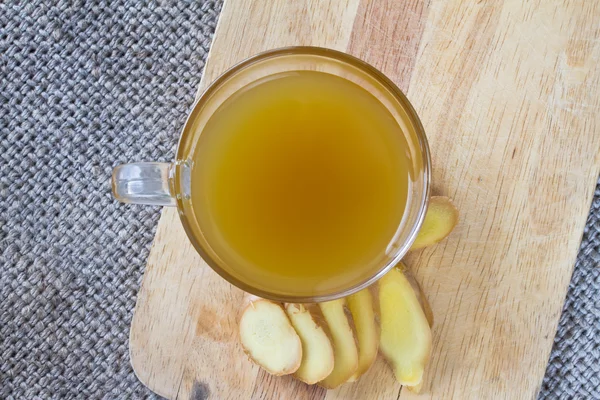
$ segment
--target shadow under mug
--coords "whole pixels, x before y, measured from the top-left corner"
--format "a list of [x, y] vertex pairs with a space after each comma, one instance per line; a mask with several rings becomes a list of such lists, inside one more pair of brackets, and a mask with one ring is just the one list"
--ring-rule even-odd
[[[406, 253], [415, 239], [427, 209], [430, 187], [430, 153], [423, 127], [414, 109], [400, 89], [374, 67], [350, 55], [333, 50], [315, 47], [287, 47], [258, 54], [232, 67], [211, 84], [195, 103], [182, 131], [179, 142], [175, 161], [171, 163], [134, 163], [117, 166], [113, 171], [112, 186], [114, 197], [121, 202], [151, 205], [173, 206], [177, 207], [182, 224], [192, 244], [208, 265], [226, 280], [243, 290], [261, 297], [287, 302], [321, 302], [347, 296], [372, 284], [397, 264]], [[267, 282], [252, 282], [244, 275], [239, 266], [225, 264], [209, 243], [201, 225], [195, 217], [191, 203], [191, 160], [197, 146], [199, 136], [215, 111], [232, 95], [248, 85], [272, 75], [284, 72], [309, 70], [328, 73], [350, 80], [372, 94], [385, 106], [401, 128], [406, 140], [411, 164], [408, 199], [402, 220], [385, 257], [378, 265], [376, 270], [356, 282], [347, 282], [324, 291], [314, 288], [304, 292], [288, 293]]]

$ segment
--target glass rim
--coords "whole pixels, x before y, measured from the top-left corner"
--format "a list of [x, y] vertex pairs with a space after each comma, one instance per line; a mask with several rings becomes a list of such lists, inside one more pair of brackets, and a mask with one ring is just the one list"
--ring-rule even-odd
[[[421, 152], [423, 160], [423, 171], [421, 175], [423, 179], [423, 199], [420, 203], [416, 221], [410, 229], [407, 239], [402, 245], [396, 255], [390, 260], [372, 276], [348, 288], [325, 295], [303, 296], [272, 293], [255, 287], [235, 277], [225, 270], [213, 259], [196, 238], [183, 206], [182, 196], [177, 196], [176, 204], [181, 222], [188, 238], [196, 250], [209, 267], [229, 283], [246, 292], [263, 298], [280, 302], [295, 303], [315, 303], [333, 300], [348, 296], [372, 285], [399, 263], [409, 250], [416, 237], [425, 217], [430, 198], [431, 164], [430, 150], [423, 126], [414, 108], [406, 96], [388, 77], [365, 61], [343, 52], [326, 48], [310, 46], [288, 46], [262, 52], [241, 61], [229, 68], [210, 83], [194, 102], [182, 129], [177, 147], [176, 158], [176, 164], [184, 160], [185, 156], [182, 145], [187, 138], [196, 115], [210, 99], [212, 94], [231, 78], [248, 67], [262, 61], [283, 56], [296, 55], [310, 55], [323, 57], [342, 62], [359, 69], [375, 79], [386, 88], [407, 114], [414, 127], [418, 146]], [[176, 182], [180, 181], [179, 168], [175, 168], [174, 173], [171, 177]], [[178, 187], [176, 183], [171, 188]]]

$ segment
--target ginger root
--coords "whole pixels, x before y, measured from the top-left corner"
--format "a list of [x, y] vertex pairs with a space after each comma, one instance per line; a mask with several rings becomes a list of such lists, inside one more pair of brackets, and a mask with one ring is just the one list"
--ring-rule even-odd
[[242, 314], [240, 322], [239, 330], [242, 347], [251, 359], [268, 372], [277, 376], [290, 374], [296, 372], [301, 365], [302, 357], [302, 345], [299, 337], [283, 309], [280, 305], [265, 299], [259, 299], [250, 302]]
[[410, 283], [399, 268], [394, 268], [378, 282], [379, 296], [378, 295], [381, 331], [380, 338], [380, 350], [391, 366], [399, 383], [409, 386], [417, 386], [421, 383], [425, 367], [430, 357], [432, 341], [431, 330], [426, 316], [422, 309], [417, 296]]
[[412, 386], [406, 385], [405, 387], [411, 392], [416, 394], [420, 394], [422, 390], [423, 386], [423, 379], [419, 384]]
[[334, 367], [330, 375], [318, 383], [328, 389], [332, 389], [346, 382], [356, 372], [358, 365], [358, 352], [353, 332], [344, 308], [345, 302], [344, 298], [318, 304], [327, 324], [332, 341], [334, 353]]
[[399, 262], [396, 268], [400, 269], [410, 284], [417, 298], [426, 317], [429, 324], [430, 328], [433, 327], [434, 319], [433, 312], [429, 303], [421, 287], [414, 277], [410, 270], [406, 266], [403, 262]]
[[[433, 328], [434, 319], [432, 310], [430, 305], [421, 287], [412, 274], [408, 268], [403, 263], [399, 263], [398, 268], [401, 269], [407, 279], [411, 285], [418, 299], [420, 304], [429, 324], [430, 328]], [[421, 393], [423, 385], [423, 379], [418, 385], [410, 386], [406, 384], [406, 388], [413, 393], [417, 394]]]
[[459, 212], [448, 197], [440, 196], [434, 196], [430, 198], [429, 207], [420, 230], [410, 250], [419, 249], [439, 242], [449, 235], [456, 225], [458, 221]]
[[294, 377], [308, 384], [314, 384], [326, 378], [332, 372], [334, 365], [334, 355], [331, 343], [325, 331], [315, 321], [310, 311], [301, 304], [286, 304], [285, 310], [293, 326], [300, 338], [302, 345], [302, 359], [299, 369], [294, 373]]
[[373, 298], [368, 287], [346, 298], [348, 307], [352, 315], [358, 343], [358, 366], [356, 371], [348, 381], [355, 381], [370, 368], [376, 358], [379, 344], [379, 337], [373, 307]]

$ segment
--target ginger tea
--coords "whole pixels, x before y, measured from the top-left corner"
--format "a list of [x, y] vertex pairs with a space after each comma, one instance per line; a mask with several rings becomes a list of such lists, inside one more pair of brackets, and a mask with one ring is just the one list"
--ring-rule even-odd
[[222, 264], [236, 277], [261, 289], [266, 281], [285, 295], [310, 292], [316, 294], [368, 278], [388, 255], [388, 247], [400, 225], [407, 202], [410, 180], [408, 168], [410, 163], [406, 141], [399, 125], [385, 107], [369, 92], [350, 81], [333, 75], [314, 71], [301, 71], [274, 75], [252, 84], [234, 94], [215, 112], [203, 130], [193, 159], [191, 200], [194, 213], [205, 229], [203, 233]]

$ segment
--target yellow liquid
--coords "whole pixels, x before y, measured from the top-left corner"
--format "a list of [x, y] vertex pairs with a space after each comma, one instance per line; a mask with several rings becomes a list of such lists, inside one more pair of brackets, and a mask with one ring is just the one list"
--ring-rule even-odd
[[317, 295], [367, 279], [388, 257], [388, 247], [398, 229], [406, 206], [409, 187], [409, 159], [406, 141], [399, 126], [385, 107], [371, 94], [352, 82], [326, 73], [304, 71], [274, 75], [241, 90], [225, 102], [214, 114], [203, 131], [193, 158], [192, 181], [192, 207], [209, 243], [227, 270], [243, 281], [259, 288], [289, 295]]

